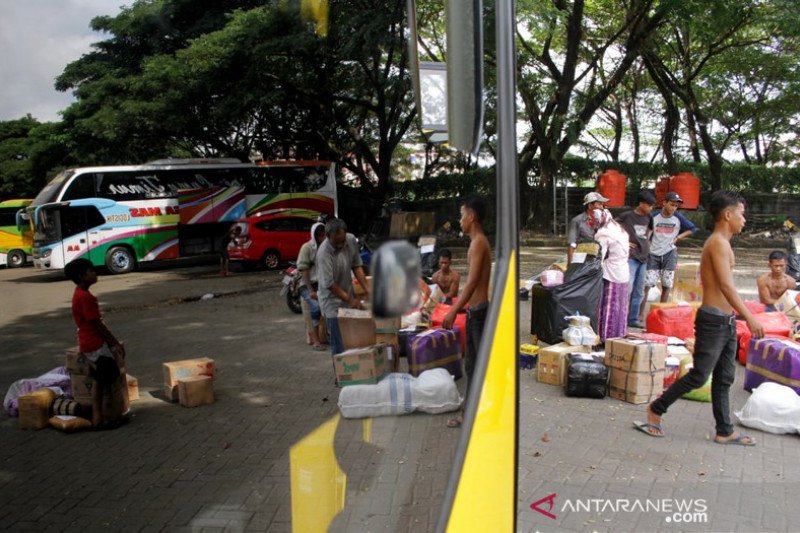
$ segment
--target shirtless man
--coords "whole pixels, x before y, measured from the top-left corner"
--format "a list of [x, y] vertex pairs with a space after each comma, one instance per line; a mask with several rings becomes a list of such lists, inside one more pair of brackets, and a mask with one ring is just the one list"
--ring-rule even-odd
[[745, 224], [744, 201], [738, 193], [727, 191], [717, 191], [712, 195], [709, 210], [715, 221], [714, 231], [705, 243], [702, 254], [700, 271], [703, 288], [703, 300], [695, 318], [695, 337], [694, 366], [686, 375], [678, 380], [647, 408], [647, 423], [634, 422], [635, 427], [653, 437], [663, 437], [661, 418], [672, 404], [685, 393], [700, 387], [712, 376], [712, 409], [716, 424], [716, 434], [714, 441], [719, 444], [755, 445], [755, 439], [735, 431], [730, 416], [729, 389], [734, 381], [737, 344], [734, 310], [744, 317], [753, 338], [761, 338], [764, 333], [763, 327], [743, 303], [736, 290], [732, 273], [735, 261], [730, 242], [731, 237], [741, 232]]
[[765, 310], [769, 312], [776, 311], [776, 305], [786, 291], [786, 290], [795, 289], [797, 285], [796, 281], [790, 275], [786, 274], [786, 254], [781, 251], [773, 251], [768, 256], [770, 272], [762, 275], [757, 280], [757, 284], [760, 302], [766, 305]]
[[439, 270], [432, 275], [432, 281], [438, 285], [445, 299], [445, 303], [450, 304], [453, 298], [458, 296], [460, 281], [460, 273], [451, 270], [452, 258], [452, 253], [447, 249], [442, 249], [439, 254]]
[[[442, 328], [451, 329], [459, 311], [469, 304], [467, 311], [465, 369], [468, 380], [472, 376], [481, 342], [482, 335], [488, 312], [488, 290], [491, 267], [491, 250], [488, 239], [484, 233], [482, 225], [486, 209], [484, 201], [476, 196], [470, 196], [462, 203], [460, 223], [463, 233], [469, 235], [470, 243], [467, 256], [468, 264], [467, 281], [461, 296], [444, 317], [442, 323]], [[448, 421], [448, 427], [459, 427], [464, 418], [460, 415]]]

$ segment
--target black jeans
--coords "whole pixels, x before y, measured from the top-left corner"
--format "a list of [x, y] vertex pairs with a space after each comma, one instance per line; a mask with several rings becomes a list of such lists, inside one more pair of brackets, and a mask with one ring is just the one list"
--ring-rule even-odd
[[488, 312], [488, 301], [469, 308], [467, 312], [466, 333], [466, 338], [465, 371], [468, 377], [472, 376], [474, 369]]
[[716, 424], [716, 434], [722, 437], [732, 435], [734, 427], [731, 423], [730, 410], [729, 390], [734, 381], [735, 373], [735, 359], [737, 348], [736, 328], [734, 317], [709, 312], [701, 307], [697, 313], [695, 321], [695, 348], [693, 360], [693, 368], [683, 377], [678, 380], [649, 406], [653, 413], [660, 416], [667, 412], [669, 406], [684, 394], [704, 385], [710, 374], [712, 378], [712, 409]]

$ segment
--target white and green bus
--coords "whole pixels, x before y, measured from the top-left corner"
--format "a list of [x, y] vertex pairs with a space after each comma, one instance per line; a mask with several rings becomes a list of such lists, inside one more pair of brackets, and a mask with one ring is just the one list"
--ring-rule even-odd
[[33, 255], [35, 267], [42, 269], [61, 269], [72, 259], [87, 258], [96, 266], [104, 266], [112, 273], [127, 273], [143, 262], [218, 253], [221, 240], [234, 222], [245, 216], [306, 217], [311, 221], [323, 214], [334, 215], [338, 211], [334, 165], [325, 161], [270, 162], [255, 164], [226, 159], [177, 160], [168, 158], [137, 166], [86, 167], [66, 170], [58, 174], [39, 194], [27, 210], [33, 229]]

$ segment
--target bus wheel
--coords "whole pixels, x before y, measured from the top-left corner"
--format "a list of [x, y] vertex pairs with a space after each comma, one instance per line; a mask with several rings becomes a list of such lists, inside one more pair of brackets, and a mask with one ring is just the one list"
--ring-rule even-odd
[[122, 246], [117, 246], [110, 248], [106, 254], [105, 263], [108, 270], [113, 274], [121, 274], [131, 272], [135, 266], [135, 258], [134, 258], [131, 250]]
[[23, 251], [18, 249], [14, 249], [7, 253], [7, 266], [10, 268], [18, 268], [24, 266], [26, 262], [26, 255]]
[[280, 256], [278, 252], [274, 250], [268, 250], [262, 258], [262, 263], [266, 269], [271, 270], [277, 269], [280, 264]]

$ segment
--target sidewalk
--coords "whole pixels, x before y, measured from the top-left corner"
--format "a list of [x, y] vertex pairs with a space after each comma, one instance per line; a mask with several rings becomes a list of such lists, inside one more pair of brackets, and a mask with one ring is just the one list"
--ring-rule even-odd
[[[14, 418], [0, 417], [0, 530], [41, 530], [290, 531], [294, 526], [324, 527], [330, 517], [332, 531], [433, 531], [459, 433], [444, 426], [448, 415], [416, 414], [363, 421], [339, 419], [329, 356], [310, 349], [303, 341], [303, 322], [280, 301], [278, 275], [273, 273], [253, 292], [249, 273], [219, 281], [218, 276], [182, 277], [184, 296], [226, 290], [238, 294], [213, 300], [176, 303], [173, 275], [145, 276], [135, 299], [128, 290], [108, 291], [101, 298], [112, 330], [127, 343], [130, 373], [139, 379], [143, 399], [133, 403], [134, 420], [120, 430], [69, 435], [52, 430], [22, 431]], [[645, 408], [613, 400], [566, 399], [561, 388], [538, 383], [532, 370], [520, 372], [518, 531], [796, 531], [800, 527], [798, 437], [747, 432], [758, 439], [757, 447], [720, 446], [712, 442], [713, 424], [710, 404], [680, 400], [664, 418], [666, 438], [656, 439], [634, 430], [631, 422], [643, 419]], [[0, 384], [3, 390], [19, 377], [34, 377], [59, 364], [74, 331], [65, 308], [55, 312], [24, 316], [3, 326], [4, 348]], [[203, 356], [217, 361], [214, 405], [188, 409], [162, 401], [161, 362]], [[739, 410], [747, 397], [739, 367], [732, 405]], [[520, 340], [528, 339], [530, 302], [521, 302]], [[46, 290], [69, 294], [67, 282], [53, 282]], [[677, 519], [666, 507], [690, 506]], [[555, 520], [529, 507], [543, 499], [538, 508], [552, 512]]]

